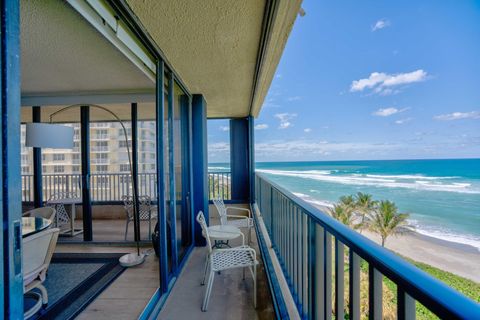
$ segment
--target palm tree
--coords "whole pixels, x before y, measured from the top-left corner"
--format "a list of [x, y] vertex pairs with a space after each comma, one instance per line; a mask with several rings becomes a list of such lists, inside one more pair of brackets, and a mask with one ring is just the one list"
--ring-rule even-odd
[[[365, 219], [366, 215], [373, 211], [375, 208], [378, 202], [374, 200], [373, 201], [372, 195], [360, 192], [359, 191], [355, 197], [355, 208], [358, 213], [360, 213], [361, 217], [360, 227], [363, 228], [363, 227], [365, 223]], [[363, 229], [360, 229], [360, 234], [362, 230]]]
[[379, 234], [381, 238], [381, 245], [384, 246], [387, 238], [391, 235], [399, 234], [407, 231], [412, 228], [408, 224], [406, 220], [410, 214], [402, 213], [398, 213], [398, 210], [395, 204], [391, 201], [385, 200], [386, 201], [381, 201], [375, 209], [375, 210], [366, 215], [367, 220], [367, 224], [370, 230]]
[[354, 213], [354, 208], [351, 206], [345, 205], [345, 204], [341, 202], [339, 203], [334, 205], [333, 208], [329, 208], [329, 214], [334, 218], [349, 227], [354, 229], [356, 226], [354, 223], [355, 218]]
[[341, 196], [339, 200], [339, 203], [342, 205], [347, 206], [345, 207], [355, 208], [356, 203], [355, 199], [353, 195], [349, 195], [347, 196]]

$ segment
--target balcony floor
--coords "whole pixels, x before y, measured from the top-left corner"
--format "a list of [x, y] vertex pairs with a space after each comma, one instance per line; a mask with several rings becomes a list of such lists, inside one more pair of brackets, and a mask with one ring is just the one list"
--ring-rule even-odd
[[[257, 295], [257, 310], [253, 306], [253, 280], [247, 271], [245, 280], [242, 279], [242, 269], [227, 270], [220, 274], [216, 274], [207, 312], [200, 311], [206, 287], [200, 284], [203, 275], [205, 256], [207, 249], [203, 247], [195, 248], [167, 300], [160, 314], [159, 319], [200, 319], [218, 320], [229, 319], [274, 319], [273, 307], [265, 272], [257, 244], [254, 232], [252, 232], [252, 246], [257, 252], [257, 259], [261, 263], [257, 267]], [[216, 219], [211, 219], [211, 224], [218, 224]], [[240, 241], [230, 243], [234, 245], [239, 245]]]
[[[205, 287], [200, 285], [203, 272], [205, 254], [207, 249], [203, 247], [194, 248], [187, 262], [163, 308], [159, 319], [225, 319], [227, 314], [229, 319], [274, 319], [273, 306], [263, 265], [256, 241], [256, 234], [252, 231], [252, 246], [257, 250], [257, 258], [260, 263], [257, 269], [258, 302], [257, 309], [253, 309], [253, 282], [247, 271], [245, 280], [242, 280], [242, 270], [229, 270], [215, 276], [208, 312], [202, 312], [201, 308]], [[126, 270], [107, 288], [79, 315], [77, 319], [136, 319], [142, 311], [157, 288], [159, 283], [159, 272], [158, 259], [154, 254], [152, 249], [152, 255], [148, 256], [144, 264], [140, 266]], [[94, 220], [94, 241], [119, 241], [123, 240], [125, 220]], [[56, 251], [66, 253], [81, 252], [96, 253], [133, 252], [136, 248], [125, 246], [111, 246], [80, 244], [71, 244], [67, 242], [58, 243]], [[218, 219], [211, 219], [211, 224], [219, 224]], [[81, 235], [74, 238], [76, 240], [83, 240]], [[149, 250], [149, 247], [142, 247], [142, 250]], [[216, 214], [211, 207], [212, 216]], [[239, 243], [232, 242], [232, 245], [238, 245]], [[81, 226], [80, 219], [77, 225]]]

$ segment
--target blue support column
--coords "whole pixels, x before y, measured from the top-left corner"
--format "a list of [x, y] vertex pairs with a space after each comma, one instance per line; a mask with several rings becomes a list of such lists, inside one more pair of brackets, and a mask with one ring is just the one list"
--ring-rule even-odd
[[81, 143], [82, 183], [82, 207], [83, 213], [82, 217], [83, 223], [83, 231], [84, 241], [93, 241], [92, 213], [90, 189], [90, 133], [89, 120], [90, 122], [89, 106], [81, 106]]
[[[43, 207], [43, 190], [42, 177], [42, 163], [41, 148], [33, 147], [33, 173], [34, 195], [34, 208]], [[33, 106], [32, 109], [32, 120], [35, 124], [41, 122], [41, 110], [39, 106]]]
[[254, 122], [248, 118], [244, 118], [240, 119], [230, 119], [230, 155], [231, 179], [232, 200], [238, 202], [244, 202], [249, 203], [251, 198], [251, 185], [253, 182], [252, 176], [253, 164], [253, 155], [251, 151], [253, 148], [252, 134], [250, 128], [250, 124]]
[[255, 202], [255, 151], [254, 128], [254, 120], [253, 116], [249, 116], [248, 119], [248, 129], [249, 135], [248, 139], [249, 153], [249, 175], [250, 179], [249, 183], [250, 189], [250, 199], [249, 199], [252, 204]]
[[[195, 219], [199, 211], [203, 211], [207, 222], [209, 221], [208, 188], [208, 180], [207, 135], [207, 105], [203, 95], [197, 94], [192, 96], [192, 147], [193, 167], [192, 171], [193, 181], [193, 215]], [[200, 225], [195, 221], [194, 226], [194, 236], [195, 246], [205, 246], [206, 242], [202, 234]]]
[[158, 209], [159, 239], [159, 263], [160, 285], [160, 290], [163, 294], [168, 291], [168, 267], [167, 244], [167, 228], [165, 190], [165, 169], [164, 160], [166, 155], [164, 153], [165, 148], [164, 127], [165, 98], [164, 93], [165, 82], [164, 81], [164, 65], [163, 61], [157, 61], [156, 70], [156, 135], [157, 139], [156, 148], [157, 189]]
[[2, 151], [0, 155], [0, 176], [2, 183], [0, 189], [0, 220], [2, 224], [2, 235], [0, 239], [0, 246], [3, 258], [0, 264], [0, 319], [23, 319], [23, 291], [22, 258], [21, 246], [22, 242], [21, 231], [21, 194], [20, 153], [20, 24], [19, 1], [11, 1], [0, 1], [0, 54], [0, 63], [1, 71], [0, 84], [1, 94], [0, 125], [0, 142]]

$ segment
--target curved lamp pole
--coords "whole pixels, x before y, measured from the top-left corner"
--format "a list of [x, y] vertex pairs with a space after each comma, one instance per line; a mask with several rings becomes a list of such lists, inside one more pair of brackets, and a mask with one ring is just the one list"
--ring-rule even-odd
[[[137, 252], [136, 254], [131, 253], [125, 255], [120, 258], [120, 263], [124, 266], [134, 266], [143, 263], [146, 255], [140, 253], [140, 245], [139, 247], [140, 236], [138, 230], [140, 223], [140, 221], [137, 208], [138, 208], [138, 202], [135, 183], [134, 184], [132, 180], [133, 204], [134, 226], [134, 236], [136, 244]], [[134, 179], [134, 175], [130, 149], [128, 139], [127, 131], [124, 124], [120, 118], [113, 112], [107, 108], [98, 105], [90, 104], [86, 104], [90, 107], [93, 107], [104, 111], [108, 113], [114, 117], [120, 124], [123, 130], [125, 138], [130, 172], [132, 179]], [[64, 107], [54, 112], [50, 116], [50, 124], [54, 123], [53, 122], [53, 118], [57, 115], [67, 110], [83, 106], [83, 104], [77, 104]]]

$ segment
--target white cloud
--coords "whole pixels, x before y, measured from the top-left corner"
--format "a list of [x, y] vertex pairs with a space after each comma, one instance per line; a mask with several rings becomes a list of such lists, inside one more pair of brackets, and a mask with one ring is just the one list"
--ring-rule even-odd
[[386, 117], [399, 113], [406, 111], [408, 108], [399, 109], [392, 107], [388, 107], [390, 108], [381, 108], [376, 111], [372, 113], [372, 115], [377, 116]]
[[311, 156], [320, 155], [340, 154], [355, 153], [364, 153], [369, 154], [375, 152], [386, 152], [399, 147], [395, 144], [375, 143], [367, 143], [361, 142], [357, 143], [343, 142], [313, 141], [301, 140], [293, 140], [291, 141], [274, 141], [258, 143], [255, 144], [256, 153], [261, 157], [283, 157], [287, 155], [294, 158], [300, 158], [307, 155]]
[[455, 112], [448, 114], [444, 114], [435, 116], [434, 119], [438, 120], [447, 121], [463, 119], [480, 119], [480, 111], [472, 111], [470, 112]]
[[395, 123], [400, 125], [403, 124], [404, 124], [411, 121], [414, 118], [403, 118], [405, 119], [400, 119], [395, 121]]
[[255, 125], [254, 129], [257, 130], [263, 130], [268, 128], [269, 126], [266, 124], [259, 124]]
[[302, 97], [300, 96], [291, 96], [293, 97], [288, 97], [287, 100], [290, 101], [297, 101], [302, 99]]
[[229, 126], [220, 126], [219, 128], [220, 130], [225, 132], [228, 131], [229, 131]]
[[211, 153], [225, 152], [229, 152], [230, 148], [229, 143], [225, 142], [219, 142], [215, 143], [209, 143], [208, 146], [208, 152]]
[[290, 121], [297, 116], [297, 114], [291, 113], [278, 113], [280, 114], [275, 114], [275, 117], [280, 120], [279, 130], [280, 129], [286, 129], [294, 125], [290, 122]]
[[390, 74], [375, 72], [371, 73], [369, 77], [358, 80], [354, 80], [351, 85], [350, 90], [351, 92], [355, 92], [362, 91], [366, 89], [373, 89], [373, 92], [376, 93], [385, 95], [387, 94], [398, 93], [399, 91], [392, 88], [393, 87], [397, 87], [403, 85], [424, 81], [427, 79], [427, 72], [421, 69], [415, 71], [406, 73]]
[[381, 29], [388, 27], [391, 25], [390, 21], [386, 19], [379, 19], [372, 27], [371, 29], [373, 33], [374, 32]]
[[305, 128], [304, 131], [305, 133], [309, 133], [313, 130], [310, 128]]

